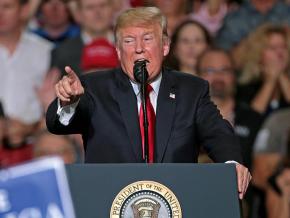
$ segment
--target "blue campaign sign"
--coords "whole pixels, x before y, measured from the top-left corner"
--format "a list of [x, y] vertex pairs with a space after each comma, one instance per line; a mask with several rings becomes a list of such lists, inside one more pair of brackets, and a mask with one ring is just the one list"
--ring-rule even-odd
[[68, 186], [65, 169], [62, 160], [56, 157], [52, 157], [35, 161], [25, 164], [13, 167], [0, 171], [0, 218], [75, 218], [72, 202]]

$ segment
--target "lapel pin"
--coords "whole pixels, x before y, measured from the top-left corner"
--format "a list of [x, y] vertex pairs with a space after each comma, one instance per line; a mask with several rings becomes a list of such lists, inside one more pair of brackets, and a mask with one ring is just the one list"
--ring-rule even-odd
[[170, 98], [175, 99], [175, 94], [174, 93], [170, 93], [169, 96]]

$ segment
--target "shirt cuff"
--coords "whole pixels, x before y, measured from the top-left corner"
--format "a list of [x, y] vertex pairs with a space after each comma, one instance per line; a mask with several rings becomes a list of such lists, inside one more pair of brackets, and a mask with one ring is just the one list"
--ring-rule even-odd
[[57, 106], [58, 104], [57, 114], [59, 117], [59, 122], [62, 124], [66, 126], [68, 125], [71, 119], [75, 113], [76, 108], [80, 100], [72, 104], [62, 107], [61, 107], [59, 98], [58, 100], [57, 98]]
[[229, 161], [224, 162], [226, 163], [230, 163], [239, 164], [237, 161], [231, 160]]

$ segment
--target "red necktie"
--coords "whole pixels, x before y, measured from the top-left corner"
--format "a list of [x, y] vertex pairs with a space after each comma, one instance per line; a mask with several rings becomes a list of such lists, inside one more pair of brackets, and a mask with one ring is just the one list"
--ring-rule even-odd
[[[154, 109], [151, 103], [149, 96], [150, 92], [154, 90], [153, 89], [151, 86], [152, 85], [147, 85], [146, 100], [146, 108], [148, 120], [148, 135], [149, 155], [149, 163], [153, 163], [154, 161], [154, 151], [155, 133], [155, 114]], [[144, 131], [144, 127], [143, 122], [144, 124], [143, 112], [142, 103], [140, 107], [139, 121], [142, 139], [142, 143], [143, 159], [145, 158], [144, 151], [144, 138], [145, 136]]]

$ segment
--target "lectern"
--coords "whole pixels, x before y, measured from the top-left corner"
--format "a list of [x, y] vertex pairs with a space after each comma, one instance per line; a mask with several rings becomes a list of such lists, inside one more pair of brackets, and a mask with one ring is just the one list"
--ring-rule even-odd
[[237, 218], [241, 218], [237, 187], [236, 173], [234, 164], [128, 164], [78, 164], [66, 166], [67, 173], [76, 215], [77, 218], [124, 218], [154, 217], [161, 218]]

